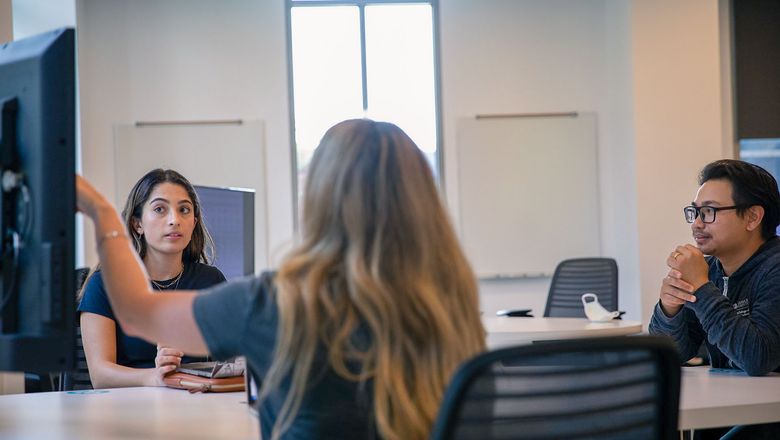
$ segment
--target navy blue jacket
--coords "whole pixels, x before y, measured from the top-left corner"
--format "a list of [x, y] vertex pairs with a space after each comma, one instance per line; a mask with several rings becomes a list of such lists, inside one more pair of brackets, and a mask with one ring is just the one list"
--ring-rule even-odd
[[774, 237], [766, 242], [737, 270], [729, 278], [725, 275], [720, 262], [715, 257], [707, 257], [710, 281], [694, 292], [696, 302], [686, 303], [678, 314], [670, 318], [662, 312], [660, 302], [656, 305], [649, 327], [650, 333], [670, 335], [676, 342], [682, 359], [686, 360], [695, 356], [702, 342], [705, 342], [713, 367], [741, 369], [750, 375], [763, 375], [773, 371], [780, 371], [780, 238]]

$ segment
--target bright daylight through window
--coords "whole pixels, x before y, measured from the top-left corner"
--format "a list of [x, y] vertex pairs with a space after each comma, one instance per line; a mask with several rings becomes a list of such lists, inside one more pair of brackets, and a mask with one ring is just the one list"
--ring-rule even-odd
[[299, 187], [315, 148], [327, 128], [344, 119], [365, 117], [394, 123], [406, 131], [427, 156], [435, 174], [438, 175], [437, 126], [433, 7], [430, 2], [408, 2], [397, 4], [364, 0], [351, 2], [305, 1], [290, 0], [290, 30], [295, 143]]

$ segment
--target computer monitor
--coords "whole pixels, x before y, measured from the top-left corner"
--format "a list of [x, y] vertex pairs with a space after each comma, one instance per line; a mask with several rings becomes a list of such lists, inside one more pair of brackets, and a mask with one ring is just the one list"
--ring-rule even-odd
[[214, 240], [215, 245], [216, 259], [213, 264], [220, 269], [228, 280], [254, 274], [254, 201], [255, 191], [249, 189], [194, 186], [201, 205], [205, 225]]
[[76, 123], [75, 84], [75, 34], [73, 29], [62, 29], [0, 45], [0, 195], [0, 371], [52, 372], [73, 369], [75, 354], [75, 270], [75, 135]]
[[260, 382], [251, 369], [247, 364], [244, 372], [245, 382], [245, 388], [248, 406], [251, 412], [258, 416], [259, 408], [259, 393], [261, 384]]

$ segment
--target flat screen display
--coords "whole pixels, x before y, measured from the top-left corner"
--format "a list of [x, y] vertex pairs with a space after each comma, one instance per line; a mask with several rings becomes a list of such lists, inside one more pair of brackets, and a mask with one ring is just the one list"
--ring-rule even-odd
[[254, 200], [255, 194], [253, 190], [234, 188], [221, 188], [195, 185], [195, 189], [202, 207], [204, 222], [214, 241], [216, 259], [211, 263], [221, 270], [228, 280], [239, 278], [254, 273]]

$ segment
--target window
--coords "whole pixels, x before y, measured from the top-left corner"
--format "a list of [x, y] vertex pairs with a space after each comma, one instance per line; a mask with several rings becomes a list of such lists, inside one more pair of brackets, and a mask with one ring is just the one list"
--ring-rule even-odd
[[383, 0], [334, 1], [322, 0], [288, 0], [290, 53], [293, 103], [292, 122], [298, 187], [300, 188], [307, 166], [320, 139], [329, 127], [344, 119], [365, 117], [394, 123], [406, 131], [428, 158], [435, 175], [439, 175], [439, 130], [437, 106], [437, 85], [435, 69], [434, 25], [435, 1], [410, 1], [394, 3]]
[[[744, 139], [739, 142], [740, 154], [740, 158], [745, 161], [758, 165], [770, 172], [780, 183], [780, 139]], [[780, 235], [780, 226], [776, 230]]]

